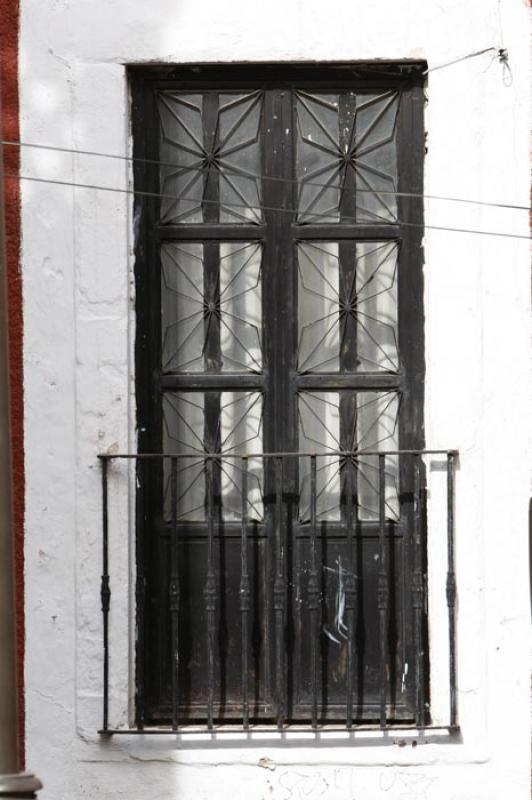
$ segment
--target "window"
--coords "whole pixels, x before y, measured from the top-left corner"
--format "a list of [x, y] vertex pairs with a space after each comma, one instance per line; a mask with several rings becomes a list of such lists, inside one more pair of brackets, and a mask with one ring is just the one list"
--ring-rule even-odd
[[411, 65], [383, 67], [201, 67], [133, 72], [133, 127], [138, 221], [136, 354], [139, 452], [177, 456], [138, 461], [137, 500], [138, 571], [137, 718], [138, 724], [239, 723], [426, 722], [427, 668], [424, 592], [423, 510], [418, 500], [424, 476], [421, 463], [403, 451], [423, 449], [422, 202], [423, 100], [421, 72]]

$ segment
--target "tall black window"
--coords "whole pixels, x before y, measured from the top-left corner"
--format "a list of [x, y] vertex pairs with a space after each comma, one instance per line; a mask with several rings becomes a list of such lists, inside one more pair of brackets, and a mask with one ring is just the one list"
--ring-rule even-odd
[[413, 553], [421, 513], [408, 489], [412, 463], [397, 451], [423, 448], [422, 204], [423, 99], [421, 71], [414, 67], [271, 67], [192, 68], [133, 72], [133, 118], [137, 231], [137, 386], [139, 451], [180, 456], [139, 462], [137, 531], [139, 568], [138, 592], [137, 707], [139, 722], [250, 721], [382, 721], [384, 703], [387, 721], [413, 720], [418, 702], [413, 681], [414, 648], [422, 648], [426, 630], [410, 588], [419, 578]]

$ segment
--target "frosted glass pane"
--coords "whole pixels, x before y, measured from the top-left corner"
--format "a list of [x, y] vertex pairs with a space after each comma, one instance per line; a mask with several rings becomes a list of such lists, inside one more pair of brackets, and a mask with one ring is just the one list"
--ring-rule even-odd
[[[238, 456], [262, 452], [263, 447], [262, 434], [262, 395], [257, 392], [244, 393], [240, 392], [223, 392], [221, 396], [221, 480], [223, 513], [226, 520], [241, 519], [242, 501], [242, 466], [240, 458], [223, 458], [223, 453]], [[250, 457], [248, 461], [248, 498], [247, 513], [249, 518], [259, 521], [263, 519], [262, 481], [263, 469], [262, 459]]]
[[361, 222], [389, 222], [397, 219], [397, 200], [395, 195], [389, 193], [396, 191], [397, 181], [396, 126], [399, 102], [399, 96], [394, 92], [387, 92], [383, 94], [359, 96], [356, 117], [356, 156], [355, 160], [357, 179], [357, 219]]
[[[299, 91], [296, 95], [297, 128], [296, 147], [296, 172], [299, 185], [298, 222], [335, 222], [340, 220], [340, 206], [345, 199], [349, 208], [355, 207], [354, 218], [360, 222], [395, 222], [397, 215], [396, 191], [397, 180], [396, 125], [400, 95], [393, 91], [370, 95], [349, 93], [341, 94], [311, 94]], [[354, 192], [355, 198], [346, 197], [345, 192]]]
[[[340, 441], [340, 423], [339, 394], [335, 392], [301, 392], [298, 396], [299, 420], [299, 452], [318, 453], [341, 450]], [[338, 456], [321, 455], [317, 460], [316, 503], [318, 518], [322, 520], [340, 520], [340, 461]], [[310, 458], [301, 458], [299, 467], [300, 493], [300, 519], [307, 520], [310, 516]]]
[[397, 311], [398, 307], [397, 284], [397, 262], [398, 250], [396, 244], [359, 243], [356, 247], [356, 303], [357, 337], [356, 345], [359, 369], [365, 371], [381, 370], [395, 372], [399, 370], [397, 335]]
[[221, 243], [220, 248], [220, 336], [223, 371], [245, 371], [260, 372], [262, 368], [261, 336], [262, 320], [261, 277], [261, 245], [257, 243], [246, 244], [238, 243]]
[[[247, 513], [250, 520], [262, 521], [263, 515], [262, 484], [263, 467], [262, 459], [252, 457], [262, 452], [262, 395], [258, 392], [220, 392], [220, 414], [218, 423], [220, 435], [220, 456], [214, 460], [214, 472], [219, 480], [223, 518], [228, 521], [241, 519], [242, 506], [242, 474], [241, 455], [248, 455], [248, 500]], [[205, 421], [204, 416], [205, 392], [182, 392], [163, 394], [163, 453], [180, 455], [189, 454], [192, 458], [178, 460], [177, 483], [177, 519], [183, 521], [204, 521], [206, 505], [205, 456], [207, 449], [204, 442]], [[165, 519], [171, 519], [171, 488], [170, 483], [171, 461], [165, 459], [164, 472], [164, 495]]]
[[322, 372], [339, 371], [339, 336], [340, 328], [339, 305], [339, 268], [337, 243], [320, 243], [298, 245], [298, 327], [299, 333], [298, 368], [299, 372]]
[[196, 243], [164, 244], [161, 250], [162, 276], [161, 299], [162, 349], [162, 369], [166, 372], [203, 372], [206, 367], [205, 361], [206, 339], [217, 348], [218, 336], [221, 355], [221, 371], [243, 371], [260, 372], [262, 368], [262, 349], [261, 243], [224, 243], [208, 245], [218, 254], [219, 270], [219, 282], [210, 280], [208, 296], [204, 295], [204, 246]]
[[298, 372], [338, 372], [341, 368], [340, 351], [347, 353], [349, 370], [397, 372], [399, 366], [397, 339], [397, 243], [344, 243], [341, 260], [338, 243], [307, 243], [298, 245]]
[[262, 221], [261, 202], [261, 164], [260, 131], [262, 112], [262, 92], [255, 92], [243, 95], [220, 94], [219, 123], [219, 137], [217, 155], [219, 172], [220, 222], [233, 222], [242, 221], [258, 223]]
[[[243, 94], [222, 94], [217, 98], [211, 94], [207, 101], [205, 95], [192, 93], [160, 92], [157, 98], [160, 123], [160, 156], [161, 222], [171, 224], [209, 221], [258, 223], [262, 221], [261, 202], [261, 157], [260, 138], [263, 98], [262, 92], [256, 91]], [[213, 112], [216, 118], [214, 123], [207, 117]], [[208, 186], [208, 197], [204, 196]]]
[[202, 244], [163, 244], [161, 251], [162, 273], [161, 300], [162, 359], [162, 371], [176, 371], [201, 372], [204, 367], [203, 351], [204, 347], [204, 308], [203, 285], [203, 248]]
[[160, 123], [160, 182], [161, 198], [160, 215], [162, 223], [193, 222], [201, 222], [203, 218], [201, 207], [201, 202], [203, 195], [203, 175], [201, 171], [204, 160], [203, 135], [203, 97], [198, 94], [178, 94], [171, 91], [158, 94], [158, 107]]
[[[179, 460], [177, 480], [177, 518], [181, 520], [200, 521], [205, 520], [205, 504], [204, 433], [204, 394], [199, 392], [176, 394], [163, 394], [163, 452], [173, 454], [188, 454], [195, 457]], [[168, 520], [172, 516], [170, 474], [171, 466], [169, 458], [164, 461], [164, 500], [165, 516]]]
[[297, 125], [296, 173], [299, 182], [298, 217], [299, 221], [335, 222], [339, 220], [338, 209], [340, 198], [340, 175], [338, 159], [338, 95], [312, 95], [298, 91], [296, 105]]
[[[350, 460], [352, 467], [352, 508], [354, 517], [363, 520], [379, 520], [379, 479], [378, 456], [362, 455], [365, 450], [389, 451], [398, 449], [398, 430], [399, 396], [396, 392], [339, 392], [302, 392], [298, 395], [299, 411], [299, 448], [301, 452], [325, 454], [329, 451], [331, 455], [320, 455], [317, 460], [317, 516], [319, 520], [338, 521], [341, 517], [341, 503], [346, 503], [346, 457]], [[388, 519], [398, 520], [399, 514], [398, 483], [398, 456], [386, 456], [385, 467], [385, 512]], [[300, 519], [307, 522], [310, 517], [310, 459], [301, 458], [300, 463]], [[343, 397], [346, 401], [344, 411], [346, 421], [343, 433], [340, 428], [340, 412]], [[351, 452], [351, 457], [334, 455], [333, 451]], [[355, 403], [351, 398], [354, 393]]]

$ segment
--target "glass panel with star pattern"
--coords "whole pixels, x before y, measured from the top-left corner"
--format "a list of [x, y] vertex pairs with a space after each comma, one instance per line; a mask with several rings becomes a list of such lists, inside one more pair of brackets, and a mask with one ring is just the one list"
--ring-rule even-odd
[[[208, 346], [214, 340], [219, 353], [219, 371], [241, 371], [260, 372], [262, 367], [261, 328], [261, 244], [254, 242], [226, 242], [205, 244], [182, 242], [164, 244], [161, 251], [162, 273], [161, 300], [162, 324], [162, 370], [167, 373], [206, 372]], [[211, 248], [216, 267], [217, 279], [205, 280], [206, 247]]]
[[[298, 223], [351, 221], [373, 223], [387, 223], [396, 221], [397, 161], [396, 137], [399, 94], [395, 91], [387, 91], [376, 94], [365, 94], [352, 92], [329, 94], [314, 94], [298, 91], [296, 95], [297, 152], [296, 159], [296, 171], [298, 182]], [[342, 211], [349, 208], [347, 216]]]
[[194, 93], [160, 92], [157, 99], [160, 124], [160, 188], [161, 194], [160, 219], [165, 224], [211, 222], [227, 222], [258, 223], [262, 222], [261, 203], [261, 156], [260, 139], [263, 99], [261, 90], [247, 93]]
[[[399, 447], [398, 432], [400, 397], [397, 392], [356, 391], [305, 391], [298, 394], [299, 434], [299, 452], [320, 453], [317, 468], [317, 519], [321, 521], [339, 521], [346, 503], [345, 490], [345, 462], [348, 457], [353, 465], [352, 472], [356, 477], [351, 504], [356, 519], [375, 522], [379, 520], [378, 455], [364, 455], [364, 451], [395, 450]], [[389, 455], [386, 460], [385, 483], [385, 513], [388, 520], [399, 520], [399, 457]], [[303, 457], [300, 461], [300, 493], [299, 516], [302, 523], [310, 520], [310, 460]], [[337, 451], [348, 452], [349, 456], [336, 456]]]
[[398, 370], [397, 321], [397, 265], [398, 249], [396, 243], [354, 242], [344, 245], [342, 263], [339, 256], [338, 242], [307, 242], [297, 244], [298, 272], [298, 371], [302, 373], [337, 372], [341, 367], [341, 355], [346, 349], [350, 351], [350, 370], [369, 372], [378, 371], [394, 372]]
[[[205, 410], [208, 396], [215, 399], [218, 409], [217, 433], [211, 450], [221, 456], [214, 460], [218, 487], [215, 493], [215, 505], [221, 509], [222, 518], [227, 521], [239, 521], [242, 511], [242, 469], [240, 456], [249, 454], [247, 482], [248, 519], [259, 522], [263, 520], [263, 466], [261, 458], [253, 458], [252, 454], [262, 452], [262, 395], [258, 392], [179, 392], [165, 393], [163, 397], [163, 453], [188, 456], [179, 460], [177, 467], [177, 498], [176, 502], [177, 518], [178, 522], [201, 522], [206, 520], [205, 474], [206, 470], [205, 455], [210, 452], [205, 435]], [[170, 463], [165, 459], [164, 472], [164, 506], [166, 519], [171, 519]]]

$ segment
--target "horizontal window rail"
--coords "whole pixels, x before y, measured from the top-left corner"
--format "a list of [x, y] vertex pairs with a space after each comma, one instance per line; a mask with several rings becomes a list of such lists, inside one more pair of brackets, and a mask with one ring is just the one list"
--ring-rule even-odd
[[[103, 735], [138, 734], [287, 731], [459, 730], [456, 695], [456, 586], [454, 560], [454, 521], [456, 449], [271, 453], [101, 454], [103, 515], [101, 595], [103, 651]], [[168, 546], [166, 599], [168, 620], [167, 641], [156, 657], [168, 653], [168, 707], [157, 716], [146, 711], [145, 640], [146, 587], [145, 568], [146, 531], [136, 531], [136, 666], [136, 700], [130, 723], [111, 723], [110, 702], [112, 664], [110, 622], [112, 592], [123, 589], [120, 578], [114, 586], [110, 566], [110, 539], [117, 480], [135, 488], [139, 528], [138, 494], [147, 470], [157, 473], [160, 499], [152, 515]], [[203, 585], [201, 595], [202, 676], [200, 711], [184, 713], [180, 673], [182, 605], [187, 588], [180, 585], [180, 549], [186, 536], [195, 537], [202, 530]], [[446, 667], [437, 674], [447, 673], [445, 719], [433, 718], [429, 692], [427, 554], [428, 528], [436, 513], [439, 533], [446, 532], [446, 563], [441, 565], [442, 608], [446, 608]], [[257, 588], [250, 556], [250, 541], [259, 529], [269, 548], [265, 587], [268, 624], [264, 623], [269, 699], [258, 699], [253, 650], [257, 632], [253, 629]], [[219, 618], [224, 589], [216, 547], [228, 530], [240, 554], [233, 564], [238, 619], [225, 619], [225, 633], [221, 633]], [[232, 624], [238, 631], [238, 687], [225, 709], [220, 691], [219, 641]], [[324, 555], [341, 537], [345, 567], [337, 556], [339, 584], [334, 631], [327, 616], [324, 570], [333, 572]], [[331, 641], [342, 648], [342, 676], [334, 697], [328, 681], [334, 670], [324, 654]], [[425, 469], [430, 459], [439, 480], [438, 501], [427, 515], [430, 486]], [[360, 667], [359, 646], [369, 632], [374, 639], [374, 657], [369, 667]], [[200, 502], [187, 501], [193, 491], [182, 475], [186, 465], [195, 465]], [[372, 579], [363, 576], [361, 538], [371, 538]], [[293, 541], [304, 540], [304, 556], [296, 565], [296, 578], [288, 561]], [[376, 688], [367, 703], [360, 693], [365, 668]], [[305, 676], [304, 700], [294, 700], [297, 669]], [[396, 541], [401, 540], [401, 574], [392, 572]], [[410, 701], [401, 704], [397, 688], [408, 676]], [[400, 632], [395, 631], [397, 593], [402, 591]], [[296, 629], [302, 642], [296, 668], [292, 663]], [[398, 639], [411, 662], [398, 668]]]

